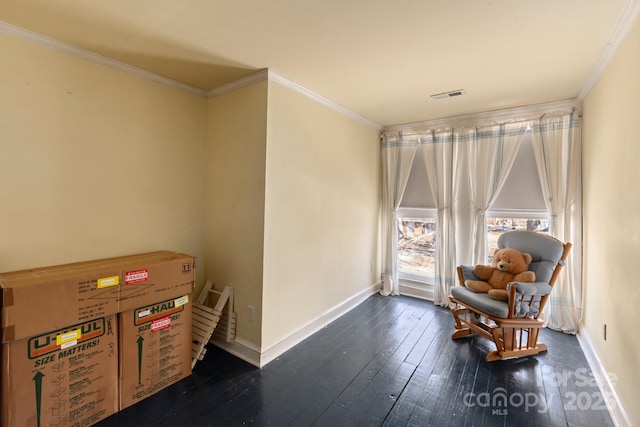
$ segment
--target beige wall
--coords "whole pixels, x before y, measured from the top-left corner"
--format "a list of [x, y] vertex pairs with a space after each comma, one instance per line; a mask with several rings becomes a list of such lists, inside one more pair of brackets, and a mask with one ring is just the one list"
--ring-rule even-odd
[[[0, 272], [163, 249], [181, 251], [199, 257], [197, 293], [207, 278], [214, 281], [218, 290], [229, 284], [236, 290], [237, 342], [260, 353], [378, 281], [380, 270], [378, 257], [379, 157], [378, 131], [283, 86], [266, 80], [209, 100], [8, 36], [0, 36], [3, 65], [0, 69], [0, 145]], [[249, 320], [248, 306], [255, 306], [255, 320]]]
[[[216, 289], [222, 290], [227, 285], [234, 287], [235, 297], [234, 306], [238, 318], [236, 335], [238, 341], [257, 351], [261, 344], [262, 323], [260, 318], [263, 290], [264, 204], [266, 135], [267, 123], [267, 80], [209, 99], [207, 145], [206, 204], [206, 279], [214, 281]], [[247, 309], [250, 304], [256, 311], [254, 320], [250, 322]]]
[[[202, 259], [204, 254], [204, 159], [206, 124], [206, 99], [7, 36], [0, 35], [1, 62], [0, 71], [0, 271], [5, 271], [165, 249], [184, 252]], [[204, 272], [199, 269], [197, 278], [202, 279]]]
[[[236, 342], [261, 354], [347, 299], [375, 284], [379, 275], [377, 240], [379, 193], [379, 147], [377, 131], [277, 83], [265, 81], [212, 98], [209, 102], [207, 148], [206, 276], [221, 290], [226, 284], [234, 287], [237, 322]], [[255, 308], [255, 320], [249, 320], [249, 305]]]
[[269, 82], [266, 170], [263, 310], [262, 350], [265, 351], [345, 300], [376, 283], [379, 277], [377, 242], [380, 171], [378, 130], [364, 125], [276, 82]]
[[[636, 337], [635, 321], [640, 303], [640, 288], [634, 275], [628, 267], [635, 265], [640, 257], [640, 192], [637, 187], [640, 180], [640, 134], [638, 127], [640, 112], [640, 22], [637, 23], [584, 103], [583, 144], [584, 222], [584, 287], [585, 291], [583, 321], [586, 330], [607, 371], [611, 373], [615, 388], [633, 425], [640, 425], [640, 408], [637, 404], [637, 389], [640, 382], [640, 341]], [[607, 324], [607, 341], [603, 336], [603, 324]]]

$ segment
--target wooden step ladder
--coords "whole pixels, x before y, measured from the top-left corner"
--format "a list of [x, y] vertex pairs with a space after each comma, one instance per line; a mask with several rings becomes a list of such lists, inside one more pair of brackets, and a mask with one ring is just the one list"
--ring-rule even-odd
[[[236, 318], [236, 314], [233, 310], [233, 304], [234, 296], [232, 287], [226, 286], [222, 292], [213, 289], [213, 282], [207, 281], [202, 291], [197, 299], [192, 306], [192, 370], [197, 362], [203, 359], [206, 352], [206, 344], [211, 341], [213, 336], [223, 339], [227, 342], [231, 342], [235, 338]], [[223, 328], [216, 329], [219, 324]], [[212, 308], [209, 304], [215, 304]]]

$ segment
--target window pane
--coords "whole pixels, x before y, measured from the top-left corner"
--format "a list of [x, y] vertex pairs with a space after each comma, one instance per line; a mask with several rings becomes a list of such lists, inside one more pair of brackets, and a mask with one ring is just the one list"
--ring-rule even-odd
[[515, 218], [487, 217], [488, 241], [488, 263], [493, 263], [493, 255], [497, 248], [498, 248], [497, 243], [499, 236], [505, 232], [513, 230], [519, 230], [534, 231], [543, 234], [548, 235], [549, 227], [549, 219], [523, 218]]
[[404, 275], [409, 275], [415, 279], [432, 283], [435, 276], [435, 242], [436, 222], [435, 218], [399, 218], [398, 261], [398, 272]]
[[513, 165], [505, 182], [498, 196], [492, 205], [491, 210], [523, 210], [546, 211], [546, 208], [537, 169], [531, 134], [529, 131], [524, 136]]

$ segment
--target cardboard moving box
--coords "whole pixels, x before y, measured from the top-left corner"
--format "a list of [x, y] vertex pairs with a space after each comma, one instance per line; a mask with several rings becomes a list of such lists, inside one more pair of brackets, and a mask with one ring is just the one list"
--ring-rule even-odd
[[19, 271], [0, 274], [0, 285], [2, 304], [2, 343], [26, 338], [69, 325], [134, 309], [143, 305], [192, 293], [195, 279], [195, 262], [193, 256], [167, 251], [149, 253]]
[[181, 297], [143, 306], [131, 311], [120, 313], [119, 322], [120, 394], [120, 411], [182, 379], [191, 375], [192, 335], [191, 321], [192, 317], [191, 305], [189, 294]]
[[118, 366], [117, 315], [111, 315], [62, 329], [2, 345], [1, 426], [89, 426], [118, 412]]

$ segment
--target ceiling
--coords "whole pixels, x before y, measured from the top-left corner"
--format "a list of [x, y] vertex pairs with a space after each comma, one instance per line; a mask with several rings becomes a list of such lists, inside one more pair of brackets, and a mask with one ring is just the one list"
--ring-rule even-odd
[[[400, 124], [576, 98], [589, 82], [606, 52], [611, 50], [611, 40], [630, 13], [637, 17], [637, 0], [545, 0], [525, 1], [503, 0], [207, 0], [0, 0], [0, 20], [57, 40], [205, 90], [210, 90], [265, 68], [382, 126]], [[430, 95], [464, 88], [464, 96], [433, 101]]]

